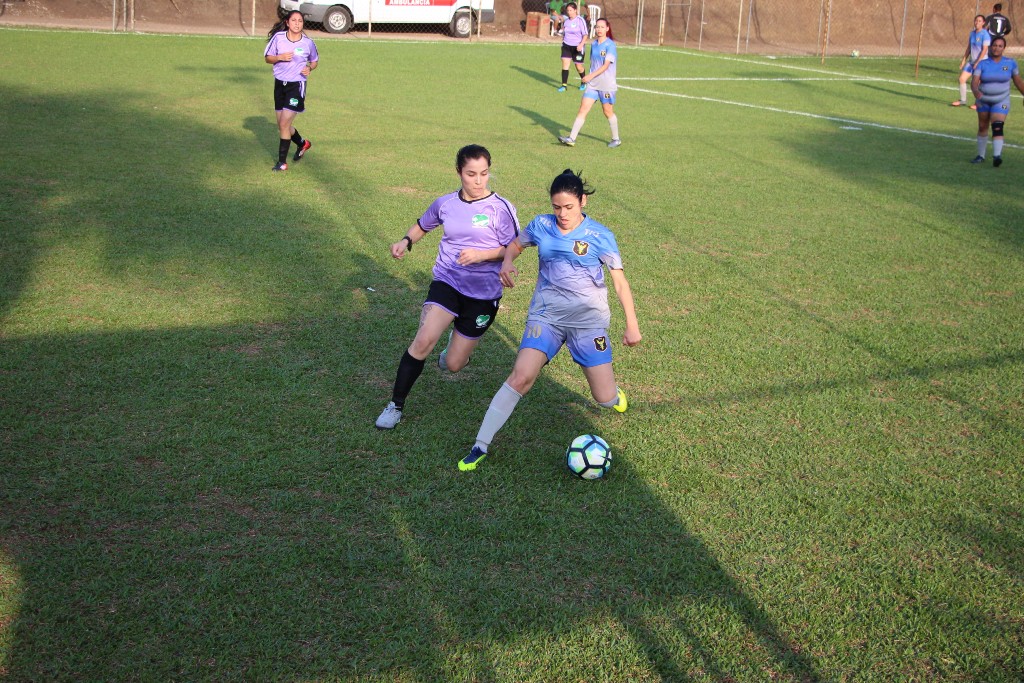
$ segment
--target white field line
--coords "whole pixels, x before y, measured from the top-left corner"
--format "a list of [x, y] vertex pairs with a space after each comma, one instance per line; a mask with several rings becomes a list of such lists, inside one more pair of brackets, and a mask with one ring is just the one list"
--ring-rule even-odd
[[[976, 137], [967, 137], [883, 124], [812, 113], [720, 99], [702, 96], [697, 96], [674, 93], [669, 93], [629, 86], [620, 86], [620, 90], [628, 90], [650, 94], [726, 105], [808, 118], [831, 121], [844, 124], [941, 138], [962, 141], [976, 141]], [[1004, 143], [1004, 147], [1018, 149], [1024, 149], [1022, 145]]]

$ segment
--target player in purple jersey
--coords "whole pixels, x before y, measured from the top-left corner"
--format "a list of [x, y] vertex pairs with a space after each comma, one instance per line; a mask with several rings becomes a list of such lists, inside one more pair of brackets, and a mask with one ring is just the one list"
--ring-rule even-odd
[[584, 61], [585, 56], [584, 49], [590, 33], [585, 18], [578, 14], [577, 3], [570, 2], [564, 6], [565, 14], [562, 20], [562, 30], [563, 42], [561, 46], [561, 84], [558, 89], [559, 92], [566, 92], [570, 63], [574, 63], [581, 81], [580, 90], [584, 90], [586, 86], [582, 81], [584, 77], [585, 70]]
[[609, 122], [612, 138], [607, 147], [615, 148], [621, 145], [618, 127], [618, 121], [613, 109], [616, 100], [617, 84], [616, 80], [617, 62], [617, 48], [614, 42], [610, 23], [603, 18], [596, 21], [595, 28], [597, 39], [591, 46], [591, 55], [590, 72], [582, 79], [586, 87], [576, 119], [569, 136], [558, 136], [561, 143], [568, 146], [574, 146], [576, 138], [584, 123], [587, 115], [595, 102], [600, 101], [605, 115]]
[[[975, 30], [970, 33], [967, 47], [960, 63], [959, 90], [959, 99], [952, 102], [951, 106], [959, 107], [967, 102], [967, 85], [970, 80], [974, 70], [979, 62], [987, 57], [989, 46], [991, 42], [991, 36], [985, 28], [985, 17], [979, 14], [974, 19]], [[971, 109], [976, 109], [976, 105], [971, 105]]]
[[293, 160], [298, 162], [311, 147], [311, 141], [302, 138], [293, 123], [296, 116], [304, 111], [307, 76], [318, 67], [318, 52], [312, 40], [303, 33], [304, 21], [300, 11], [291, 11], [269, 30], [265, 56], [265, 62], [274, 66], [275, 86], [274, 93], [276, 116], [280, 134], [278, 163], [273, 167], [273, 171], [286, 171], [288, 167], [286, 161], [290, 145], [293, 141], [297, 147]]
[[510, 417], [519, 400], [531, 389], [544, 366], [565, 346], [582, 369], [594, 398], [600, 406], [624, 413], [628, 406], [626, 395], [617, 385], [612, 367], [612, 354], [608, 331], [610, 313], [604, 273], [607, 269], [625, 316], [624, 345], [635, 346], [642, 340], [631, 289], [625, 277], [621, 258], [616, 241], [610, 230], [583, 213], [590, 190], [578, 174], [567, 169], [552, 182], [550, 198], [554, 213], [536, 216], [506, 249], [500, 273], [503, 286], [513, 287], [518, 272], [513, 263], [527, 246], [537, 246], [539, 255], [539, 273], [520, 347], [512, 372], [492, 400], [479, 429], [475, 445], [457, 466], [463, 471], [474, 470], [484, 459], [493, 438]]
[[499, 272], [506, 247], [520, 233], [515, 207], [488, 188], [491, 158], [487, 149], [478, 145], [468, 145], [459, 150], [456, 159], [456, 168], [462, 185], [461, 189], [437, 198], [402, 239], [391, 245], [390, 252], [394, 259], [400, 259], [429, 232], [443, 225], [443, 231], [433, 272], [433, 279], [421, 312], [419, 327], [414, 339], [400, 360], [391, 400], [375, 422], [377, 429], [392, 429], [400, 422], [407, 397], [423, 369], [426, 359], [444, 332], [452, 325], [447, 346], [438, 359], [438, 365], [443, 370], [458, 372], [467, 364], [480, 339], [494, 321], [503, 292]]
[[971, 163], [980, 163], [984, 161], [989, 128], [991, 124], [993, 151], [993, 166], [998, 167], [1002, 164], [1001, 154], [1004, 142], [1004, 124], [1010, 109], [1010, 89], [1011, 83], [1024, 95], [1024, 80], [1021, 76], [1016, 61], [1003, 55], [1007, 40], [1003, 37], [994, 37], [991, 42], [989, 58], [980, 62], [974, 72], [972, 83], [972, 91], [976, 99], [978, 122], [977, 145], [977, 155]]

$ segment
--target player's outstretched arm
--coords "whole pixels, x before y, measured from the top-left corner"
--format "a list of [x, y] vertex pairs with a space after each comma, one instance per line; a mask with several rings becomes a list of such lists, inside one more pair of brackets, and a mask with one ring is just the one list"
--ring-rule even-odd
[[610, 269], [611, 279], [626, 319], [626, 324], [623, 341], [626, 346], [634, 346], [639, 344], [643, 338], [640, 332], [633, 296], [629, 284], [622, 269]]
[[391, 245], [390, 250], [391, 255], [396, 259], [401, 259], [407, 251], [411, 251], [412, 244], [416, 243], [426, 235], [426, 232], [420, 228], [418, 224], [414, 224], [406, 233], [404, 237]]

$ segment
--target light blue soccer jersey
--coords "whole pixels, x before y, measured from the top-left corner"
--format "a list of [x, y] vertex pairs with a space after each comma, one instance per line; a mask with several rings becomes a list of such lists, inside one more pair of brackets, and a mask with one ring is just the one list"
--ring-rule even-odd
[[970, 54], [970, 63], [977, 62], [984, 47], [989, 46], [991, 42], [991, 36], [987, 30], [983, 28], [971, 32], [969, 40]]
[[622, 262], [614, 235], [608, 228], [586, 216], [580, 226], [564, 236], [559, 229], [553, 214], [543, 214], [535, 217], [518, 236], [522, 246], [537, 246], [539, 253], [539, 275], [527, 318], [569, 328], [585, 329], [606, 328], [611, 323], [604, 269], [622, 269]]
[[1010, 97], [1012, 76], [1019, 74], [1018, 65], [1014, 59], [1003, 56], [997, 63], [990, 58], [981, 61], [975, 70], [975, 74], [980, 76], [980, 88], [982, 95], [979, 101], [986, 104], [998, 104]]
[[590, 81], [589, 86], [595, 90], [602, 92], [615, 92], [617, 88], [616, 78], [617, 60], [617, 50], [615, 42], [606, 38], [603, 42], [592, 42], [590, 58], [590, 73], [594, 72], [606, 62], [610, 62], [608, 69], [603, 73]]

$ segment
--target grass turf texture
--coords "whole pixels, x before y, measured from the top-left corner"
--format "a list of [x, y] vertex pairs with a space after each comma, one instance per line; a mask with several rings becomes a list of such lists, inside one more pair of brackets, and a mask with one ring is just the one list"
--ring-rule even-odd
[[[506, 681], [1019, 680], [1024, 673], [1022, 481], [1024, 322], [1021, 223], [1024, 150], [1008, 147], [1002, 169], [973, 165], [975, 116], [946, 106], [955, 95], [955, 60], [924, 63], [916, 85], [911, 60], [831, 60], [825, 69], [877, 81], [759, 81], [755, 78], [825, 77], [814, 59], [744, 59], [623, 47], [621, 77], [749, 79], [621, 82], [670, 95], [620, 90], [621, 149], [606, 150], [607, 124], [595, 110], [571, 151], [555, 142], [572, 122], [579, 98], [555, 93], [558, 47], [335, 41], [314, 33], [322, 57], [299, 128], [316, 146], [284, 175], [270, 173], [278, 143], [261, 40], [3, 31], [0, 251], [0, 674], [9, 680], [487, 680]], [[468, 141], [487, 145], [494, 155], [492, 188], [516, 202], [523, 221], [547, 208], [546, 186], [563, 167], [580, 168], [598, 189], [589, 211], [616, 231], [637, 300], [645, 344], [616, 351], [616, 370], [632, 404], [626, 416], [594, 408], [578, 370], [563, 356], [551, 364], [474, 474], [457, 472], [488, 402], [510, 369], [536, 271], [535, 251], [520, 259], [523, 275], [470, 366], [458, 376], [442, 375], [429, 362], [397, 430], [379, 434], [371, 424], [388, 399], [397, 361], [412, 336], [436, 249], [433, 235], [398, 263], [386, 251], [435, 196], [457, 188], [453, 153]], [[611, 476], [598, 484], [578, 481], [563, 469], [564, 447], [581, 433], [600, 433], [616, 452]], [[955, 136], [938, 137], [677, 96], [704, 97]], [[1008, 143], [1024, 143], [1024, 113], [1007, 122]], [[614, 304], [612, 340], [621, 339], [622, 319]]]

